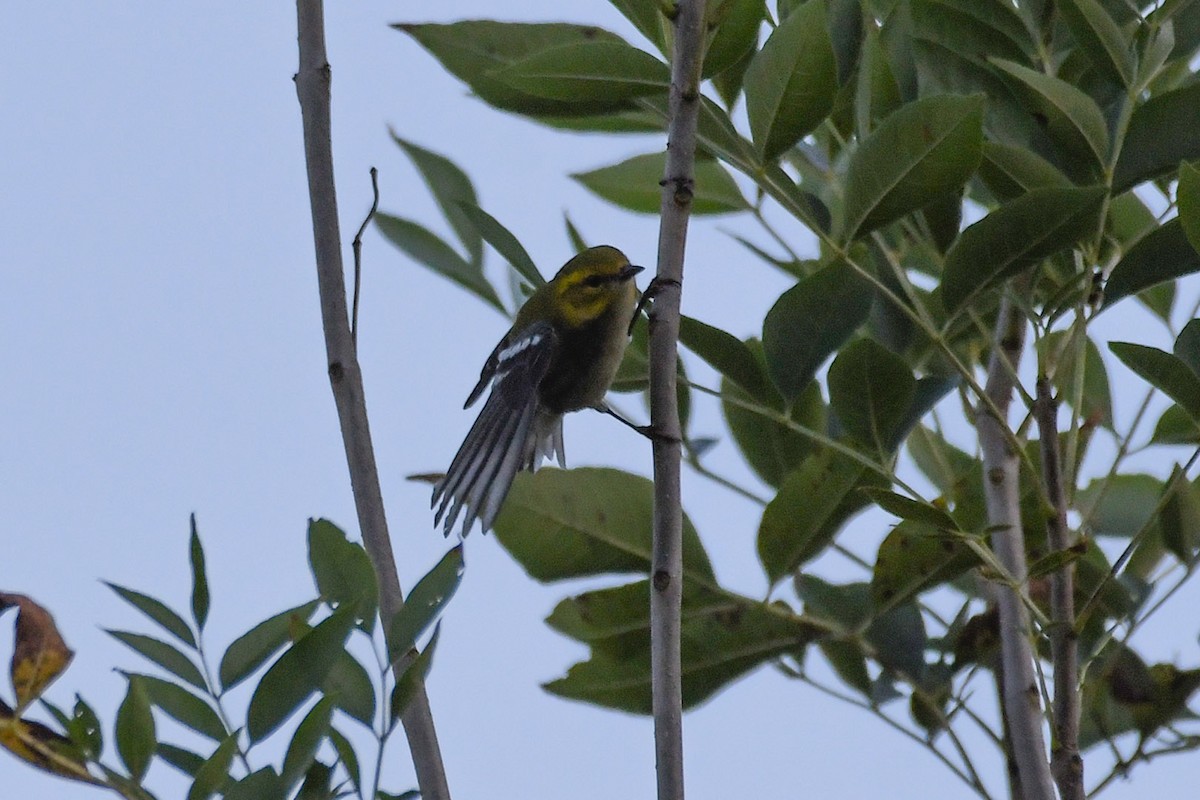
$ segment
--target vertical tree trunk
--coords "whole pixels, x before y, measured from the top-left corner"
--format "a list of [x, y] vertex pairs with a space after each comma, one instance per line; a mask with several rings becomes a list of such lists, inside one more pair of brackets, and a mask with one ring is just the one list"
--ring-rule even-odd
[[[342, 434], [357, 513], [365, 548], [375, 569], [379, 587], [380, 614], [384, 630], [404, 602], [388, 531], [366, 409], [363, 383], [348, 316], [332, 158], [330, 97], [331, 71], [326, 55], [322, 0], [297, 0], [299, 52], [299, 68], [295, 80], [301, 110], [322, 317], [327, 355], [327, 366]], [[421, 685], [402, 717], [423, 800], [449, 800], [450, 796], [427, 695]]]

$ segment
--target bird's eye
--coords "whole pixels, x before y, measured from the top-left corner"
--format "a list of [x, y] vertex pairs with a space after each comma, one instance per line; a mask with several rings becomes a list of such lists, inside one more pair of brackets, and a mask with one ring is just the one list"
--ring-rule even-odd
[[590, 287], [597, 288], [601, 286], [605, 283], [605, 276], [598, 274], [594, 274], [584, 278], [584, 284]]

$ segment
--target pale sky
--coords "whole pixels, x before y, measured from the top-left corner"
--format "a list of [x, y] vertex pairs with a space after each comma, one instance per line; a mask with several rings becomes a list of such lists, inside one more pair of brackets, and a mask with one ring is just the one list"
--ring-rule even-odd
[[[80, 691], [110, 728], [126, 682], [113, 668], [147, 671], [150, 666], [100, 629], [152, 630], [99, 581], [128, 585], [186, 610], [188, 514], [197, 513], [214, 599], [206, 638], [214, 665], [229, 640], [269, 615], [313, 596], [304, 547], [306, 518], [327, 516], [357, 537], [357, 528], [324, 360], [297, 102], [291, 79], [297, 65], [294, 6], [289, 2], [5, 4], [0, 10], [0, 247], [5, 261], [0, 323], [7, 378], [0, 400], [0, 506], [6, 514], [0, 590], [25, 592], [52, 611], [77, 657], [47, 696], [64, 707]], [[391, 23], [495, 16], [494, 3], [456, 0], [440, 4], [331, 1], [326, 10], [333, 88], [334, 144], [345, 250], [370, 201], [368, 168], [380, 169], [381, 208], [450, 234], [418, 176], [387, 130], [457, 160], [473, 179], [483, 207], [514, 231], [547, 276], [571, 254], [561, 219], [567, 210], [590, 242], [615, 244], [637, 262], [653, 266], [658, 220], [608, 207], [566, 176], [663, 148], [663, 136], [612, 138], [561, 133], [489, 109]], [[544, 587], [531, 581], [490, 536], [468, 539], [464, 583], [447, 611], [428, 690], [455, 798], [653, 797], [654, 765], [651, 720], [557, 699], [538, 688], [587, 653], [541, 622], [561, 597], [610, 581]], [[460, 406], [505, 322], [466, 293], [415, 265], [372, 232], [366, 238], [360, 347], [377, 456], [403, 583], [407, 590], [450, 546], [432, 526], [428, 486], [406, 482], [404, 475], [444, 469], [472, 419]], [[692, 798], [971, 797], [926, 751], [870, 717], [763, 668], [685, 717], [686, 777]], [[788, 280], [746, 254], [722, 229], [761, 235], [745, 220], [726, 216], [693, 224], [684, 311], [741, 336], [751, 335]], [[767, 590], [753, 547], [759, 508], [690, 473], [684, 499], [723, 583], [755, 597]], [[649, 475], [650, 446], [612, 420], [584, 412], [566, 422], [569, 463], [613, 465]], [[612, 6], [601, 0], [572, 4], [527, 1], [503, 8], [508, 20], [595, 22], [643, 44]], [[97, 790], [41, 774], [0, 753], [0, 796], [68, 800], [98, 797]], [[1200, 777], [1194, 755], [1143, 766], [1105, 797], [1171, 796]], [[1195, 616], [1189, 612], [1183, 634], [1167, 617], [1147, 626], [1138, 639], [1154, 657], [1196, 665]], [[395, 737], [385, 768], [384, 788], [398, 793], [416, 785], [403, 738]], [[889, 523], [879, 514], [854, 522], [841, 541], [868, 555]], [[1001, 761], [978, 736], [966, 736], [990, 786], [1002, 793]], [[766, 494], [727, 442], [712, 457], [725, 474]], [[161, 800], [183, 796], [184, 781], [159, 762], [147, 782]], [[695, 434], [727, 436], [713, 403], [698, 401]], [[826, 558], [814, 570], [830, 579], [861, 578], [842, 561]], [[1165, 347], [1169, 341], [1149, 327], [1127, 337]], [[0, 662], [9, 659], [11, 614], [0, 628]], [[201, 746], [160, 719], [163, 738]], [[1173, 608], [1194, 609], [1200, 597], [1193, 586]], [[802, 245], [808, 237], [784, 220], [784, 233]], [[1129, 392], [1118, 395], [1118, 414], [1134, 407]], [[640, 416], [639, 400], [624, 396], [618, 404]]]

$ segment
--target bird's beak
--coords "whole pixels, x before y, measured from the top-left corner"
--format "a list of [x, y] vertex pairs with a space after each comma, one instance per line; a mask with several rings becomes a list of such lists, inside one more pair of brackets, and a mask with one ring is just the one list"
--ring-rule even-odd
[[619, 277], [621, 281], [629, 280], [645, 269], [644, 267], [630, 264], [622, 268], [619, 273]]

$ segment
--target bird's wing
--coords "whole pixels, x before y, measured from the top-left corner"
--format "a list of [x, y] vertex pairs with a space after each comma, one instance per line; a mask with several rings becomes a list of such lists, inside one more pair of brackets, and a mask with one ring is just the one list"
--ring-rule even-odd
[[432, 503], [436, 508], [435, 526], [445, 517], [444, 533], [448, 536], [462, 510], [466, 511], [462, 532], [464, 536], [476, 519], [481, 519], [485, 531], [490, 528], [516, 473], [529, 461], [528, 443], [537, 428], [538, 386], [548, 369], [557, 344], [557, 334], [548, 322], [537, 322], [505, 338], [489, 358], [481, 379], [468, 404], [478, 397], [489, 379], [493, 386], [481, 412], [462, 443], [445, 476], [434, 488]]

